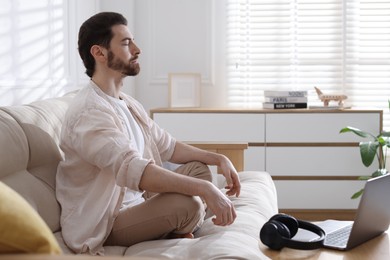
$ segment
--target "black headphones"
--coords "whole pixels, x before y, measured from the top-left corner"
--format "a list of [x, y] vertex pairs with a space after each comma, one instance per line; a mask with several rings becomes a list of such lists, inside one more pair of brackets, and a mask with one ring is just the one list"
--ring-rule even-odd
[[[306, 250], [317, 249], [323, 247], [323, 243], [325, 238], [325, 233], [323, 229], [309, 222], [298, 220], [291, 216], [286, 214], [276, 214], [267, 221], [263, 226], [260, 232], [260, 238], [263, 244], [274, 250], [279, 250], [285, 247], [289, 247], [289, 248]], [[299, 228], [307, 230], [316, 234], [320, 237], [313, 241], [308, 242], [295, 240], [291, 239], [297, 234]]]

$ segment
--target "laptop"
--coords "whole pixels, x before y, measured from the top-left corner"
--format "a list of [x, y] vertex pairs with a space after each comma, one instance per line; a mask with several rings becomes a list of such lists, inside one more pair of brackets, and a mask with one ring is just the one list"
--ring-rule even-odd
[[[327, 248], [341, 250], [348, 250], [361, 244], [381, 234], [389, 228], [390, 218], [390, 174], [370, 179], [366, 182], [363, 194], [360, 201], [354, 221], [325, 220], [324, 222], [315, 223], [322, 228], [326, 234], [324, 243], [324, 247]], [[294, 238], [294, 239], [302, 241], [309, 241], [318, 239], [318, 236], [305, 230], [300, 231]]]

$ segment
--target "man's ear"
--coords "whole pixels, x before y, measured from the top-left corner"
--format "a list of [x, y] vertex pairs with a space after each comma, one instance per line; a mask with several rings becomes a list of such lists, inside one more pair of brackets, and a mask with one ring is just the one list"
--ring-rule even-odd
[[93, 45], [90, 50], [91, 55], [95, 58], [96, 61], [105, 61], [107, 56], [107, 51], [104, 47], [97, 45]]

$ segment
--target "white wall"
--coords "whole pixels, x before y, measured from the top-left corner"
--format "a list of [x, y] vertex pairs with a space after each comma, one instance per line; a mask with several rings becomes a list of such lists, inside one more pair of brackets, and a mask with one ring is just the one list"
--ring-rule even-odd
[[224, 105], [224, 95], [223, 80], [220, 75], [224, 66], [221, 51], [223, 41], [220, 28], [223, 24], [223, 20], [217, 17], [223, 6], [223, 0], [166, 0], [162, 1], [150, 0], [138, 0], [136, 4], [135, 14], [136, 18], [135, 38], [137, 43], [142, 50], [140, 61], [142, 71], [136, 80], [136, 98], [142, 102], [146, 109], [157, 107], [168, 107], [168, 73], [184, 73], [189, 72], [200, 73], [202, 78], [201, 101], [201, 106], [207, 107]]
[[[142, 51], [140, 58], [141, 72], [136, 78], [127, 78], [124, 85], [124, 91], [136, 97], [148, 109], [156, 107], [168, 106], [168, 73], [194, 72], [202, 75], [202, 106], [224, 106], [224, 82], [221, 76], [224, 68], [223, 51], [223, 29], [224, 23], [220, 16], [223, 11], [224, 0], [87, 0], [80, 1], [74, 0], [18, 0], [0, 0], [0, 40], [3, 46], [0, 52], [0, 106], [28, 103], [35, 100], [61, 95], [85, 84], [89, 79], [84, 73], [84, 68], [77, 52], [77, 34], [82, 21], [99, 11], [116, 11], [121, 13], [129, 20], [129, 27], [135, 37], [136, 42]], [[47, 22], [55, 15], [59, 16], [52, 22]]]

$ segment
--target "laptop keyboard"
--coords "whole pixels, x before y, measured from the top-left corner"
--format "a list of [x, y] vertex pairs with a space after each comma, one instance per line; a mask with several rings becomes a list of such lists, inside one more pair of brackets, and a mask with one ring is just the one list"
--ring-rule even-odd
[[341, 247], [346, 246], [347, 243], [349, 238], [350, 233], [352, 228], [352, 224], [351, 224], [327, 234], [325, 239], [325, 243], [326, 245], [330, 245], [338, 247]]

